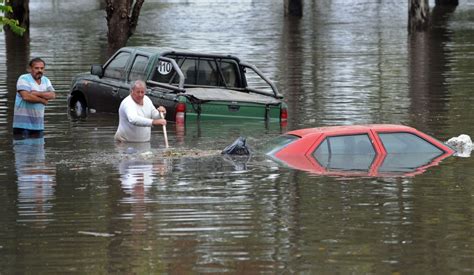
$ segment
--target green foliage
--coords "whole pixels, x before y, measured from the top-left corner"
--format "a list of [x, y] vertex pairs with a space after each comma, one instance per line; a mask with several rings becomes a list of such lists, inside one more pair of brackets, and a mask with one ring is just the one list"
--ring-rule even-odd
[[[6, 13], [11, 13], [13, 12], [12, 7], [8, 5], [4, 5], [4, 0], [0, 0], [0, 11], [2, 15], [0, 15], [0, 26], [7, 26], [15, 33], [22, 36], [25, 31], [25, 28], [22, 28], [19, 24], [18, 20], [10, 19], [12, 18], [7, 18], [3, 16]], [[1, 32], [2, 28], [0, 28]]]
[[0, 10], [2, 13], [13, 12], [13, 11], [11, 7], [12, 6], [4, 5], [4, 1], [2, 0], [0, 0]]

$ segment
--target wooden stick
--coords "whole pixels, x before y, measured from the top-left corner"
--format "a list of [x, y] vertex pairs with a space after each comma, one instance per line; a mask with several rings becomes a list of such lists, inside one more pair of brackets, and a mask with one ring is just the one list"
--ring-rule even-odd
[[[163, 129], [164, 136], [165, 142], [165, 147], [168, 148], [169, 148], [167, 134], [166, 125], [162, 125]], [[163, 113], [164, 112], [160, 112], [160, 117], [161, 115], [162, 119], [165, 119], [165, 117]]]

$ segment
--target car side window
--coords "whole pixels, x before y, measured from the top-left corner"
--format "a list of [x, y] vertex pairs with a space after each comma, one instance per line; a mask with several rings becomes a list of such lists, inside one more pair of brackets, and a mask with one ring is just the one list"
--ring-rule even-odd
[[400, 132], [396, 133], [380, 133], [378, 134], [388, 154], [395, 153], [393, 154], [402, 153], [442, 153], [442, 150], [438, 148], [429, 142], [418, 136], [411, 133], [407, 133]]
[[145, 73], [149, 58], [145, 56], [139, 55], [137, 55], [133, 63], [132, 67], [130, 71], [129, 78], [128, 78], [130, 82], [137, 80], [145, 80]]
[[[327, 148], [325, 153], [334, 154], [346, 154], [344, 155], [353, 154], [375, 154], [375, 151], [372, 145], [369, 137], [365, 134], [360, 134], [356, 135], [335, 136], [329, 137], [322, 143], [327, 142]], [[316, 152], [320, 152], [317, 149]]]
[[104, 77], [106, 77], [125, 80], [126, 69], [126, 65], [128, 60], [130, 56], [130, 53], [126, 52], [122, 52], [117, 55], [114, 58], [107, 66], [105, 69], [104, 73]]
[[376, 153], [368, 135], [364, 134], [360, 134], [358, 135], [351, 135], [327, 137], [317, 148], [314, 152], [313, 156], [321, 166], [329, 169], [348, 170], [357, 170], [368, 171], [374, 158]]

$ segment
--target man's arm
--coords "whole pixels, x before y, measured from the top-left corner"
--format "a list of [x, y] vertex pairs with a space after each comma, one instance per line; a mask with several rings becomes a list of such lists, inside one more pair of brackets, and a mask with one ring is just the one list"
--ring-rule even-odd
[[44, 99], [49, 100], [55, 99], [55, 93], [54, 91], [40, 92], [33, 90], [32, 89], [31, 93], [36, 96], [40, 97]]
[[43, 103], [41, 104], [46, 105], [48, 104], [48, 100], [42, 97], [35, 95], [34, 91], [30, 92], [23, 90], [18, 91], [18, 92], [22, 98], [24, 100], [31, 103]]

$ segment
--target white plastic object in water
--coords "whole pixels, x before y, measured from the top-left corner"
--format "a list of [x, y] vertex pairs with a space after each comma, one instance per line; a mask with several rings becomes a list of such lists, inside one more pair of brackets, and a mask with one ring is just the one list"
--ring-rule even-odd
[[469, 135], [463, 134], [462, 134], [457, 137], [450, 138], [446, 143], [458, 151], [453, 155], [457, 156], [462, 157], [470, 157], [471, 152], [473, 148], [473, 144], [471, 139]]

